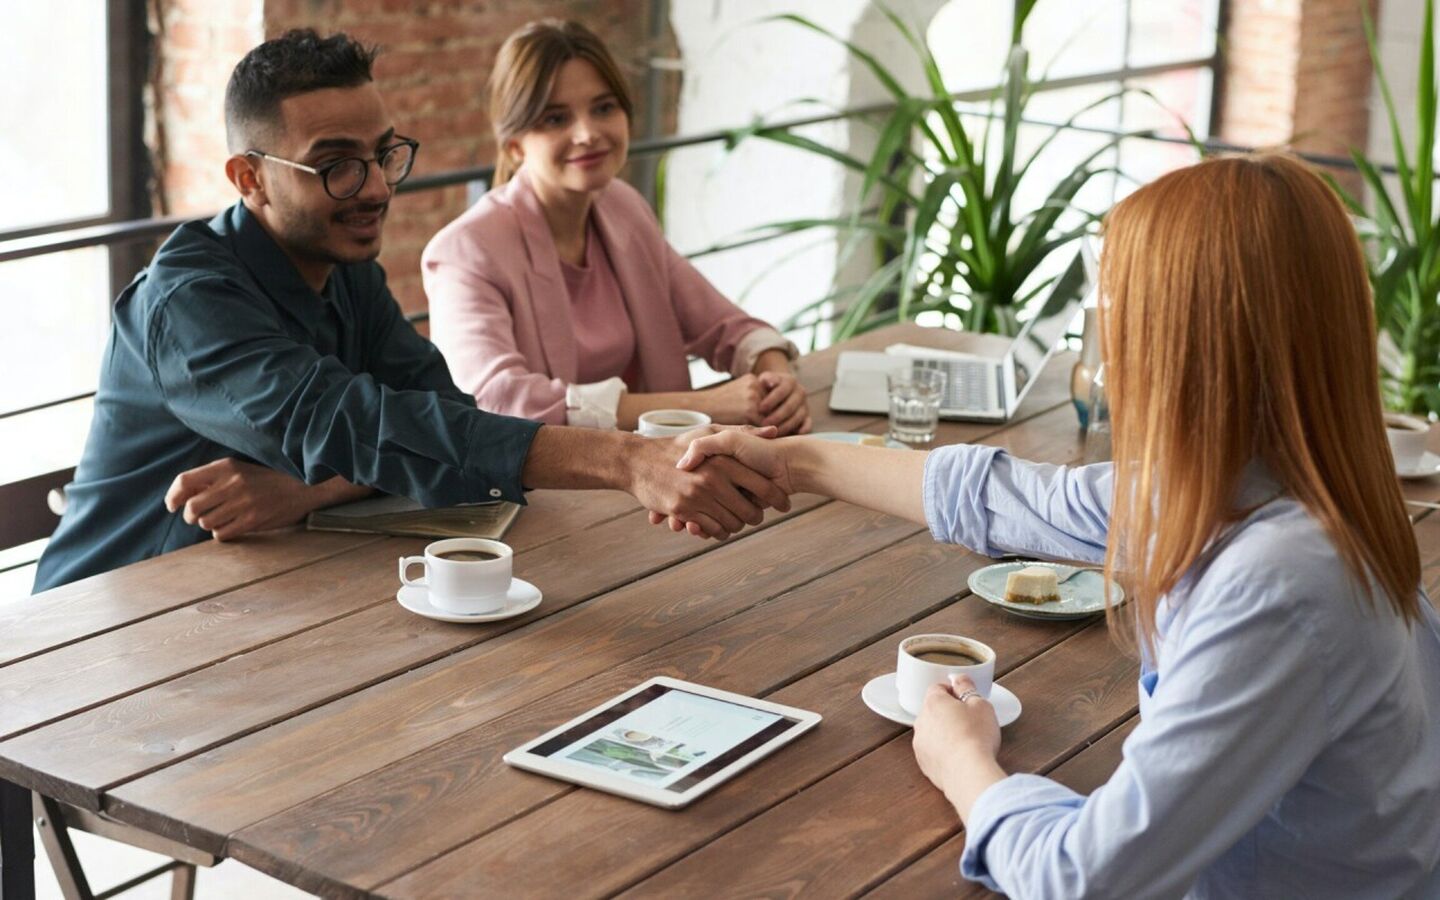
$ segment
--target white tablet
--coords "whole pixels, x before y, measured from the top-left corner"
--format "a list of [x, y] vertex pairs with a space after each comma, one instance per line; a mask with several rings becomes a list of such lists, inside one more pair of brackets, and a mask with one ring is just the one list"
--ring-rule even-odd
[[656, 677], [504, 755], [504, 761], [513, 766], [667, 808], [681, 808], [821, 722], [819, 714], [665, 677]]

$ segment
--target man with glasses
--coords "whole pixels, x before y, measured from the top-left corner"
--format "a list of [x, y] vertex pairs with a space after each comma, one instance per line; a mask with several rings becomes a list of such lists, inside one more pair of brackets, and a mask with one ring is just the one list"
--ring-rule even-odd
[[392, 189], [409, 174], [419, 144], [398, 134], [370, 75], [374, 52], [341, 34], [323, 38], [309, 30], [291, 32], [254, 49], [236, 66], [226, 93], [227, 175], [242, 199], [216, 218], [182, 225], [161, 247], [151, 264], [116, 300], [91, 431], [60, 524], [39, 564], [37, 591], [198, 542], [293, 523], [313, 509], [379, 489], [433, 506], [498, 499], [522, 502], [526, 488], [614, 488], [629, 491], [648, 508], [700, 523], [717, 538], [759, 521], [763, 507], [789, 505], [771, 482], [729, 459], [696, 474], [675, 469], [679, 446], [626, 434], [560, 427], [486, 413], [453, 384], [442, 356], [405, 321], [376, 262]]

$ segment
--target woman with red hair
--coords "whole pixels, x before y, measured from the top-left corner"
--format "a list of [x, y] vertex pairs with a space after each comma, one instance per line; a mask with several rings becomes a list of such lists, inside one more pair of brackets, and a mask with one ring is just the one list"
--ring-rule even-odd
[[719, 454], [733, 455], [793, 491], [821, 493], [927, 523], [937, 540], [964, 544], [984, 554], [1015, 553], [1105, 562], [1106, 578], [1122, 580], [1133, 600], [1109, 617], [1141, 649], [1140, 723], [1125, 741], [1123, 761], [1107, 783], [1086, 797], [1041, 776], [1005, 773], [995, 761], [1001, 737], [992, 707], [966, 684], [932, 688], [914, 729], [916, 760], [966, 823], [962, 873], [1012, 897], [1220, 897], [1271, 898], [1440, 897], [1440, 618], [1421, 590], [1418, 552], [1383, 431], [1373, 311], [1361, 248], [1338, 197], [1309, 167], [1284, 155], [1216, 159], [1166, 175], [1120, 202], [1108, 217], [1101, 269], [1101, 331], [1112, 419], [1114, 463], [1072, 468], [1026, 463], [992, 447], [960, 445], [918, 454], [722, 432], [693, 442], [682, 466]]

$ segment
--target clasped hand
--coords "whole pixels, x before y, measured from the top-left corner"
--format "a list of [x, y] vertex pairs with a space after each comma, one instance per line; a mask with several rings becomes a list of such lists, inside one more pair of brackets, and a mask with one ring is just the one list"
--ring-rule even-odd
[[[789, 495], [795, 493], [795, 486], [781, 444], [772, 440], [776, 435], [776, 428], [730, 427], [710, 427], [689, 432], [667, 443], [682, 450], [679, 460], [670, 463], [676, 471], [697, 474], [712, 471], [746, 479], [735, 483], [749, 496], [741, 496], [752, 516], [743, 520], [748, 524], [758, 524], [764, 518], [762, 505], [789, 511]], [[723, 539], [740, 528], [717, 529], [718, 522], [706, 516], [694, 516], [674, 507], [648, 504], [651, 524], [668, 523], [672, 531], [686, 531], [695, 536]], [[763, 492], [756, 493], [755, 486], [761, 487]]]

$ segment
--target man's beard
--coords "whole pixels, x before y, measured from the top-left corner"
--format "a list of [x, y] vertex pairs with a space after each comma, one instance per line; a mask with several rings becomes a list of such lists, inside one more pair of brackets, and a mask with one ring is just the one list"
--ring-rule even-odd
[[380, 203], [357, 203], [345, 206], [323, 216], [300, 210], [291, 211], [282, 216], [283, 239], [292, 254], [332, 265], [350, 264], [371, 261], [379, 257], [380, 243], [378, 239], [370, 247], [362, 247], [350, 253], [329, 244], [333, 229], [344, 228], [343, 219], [356, 215], [366, 216], [383, 215], [388, 209], [388, 202]]

